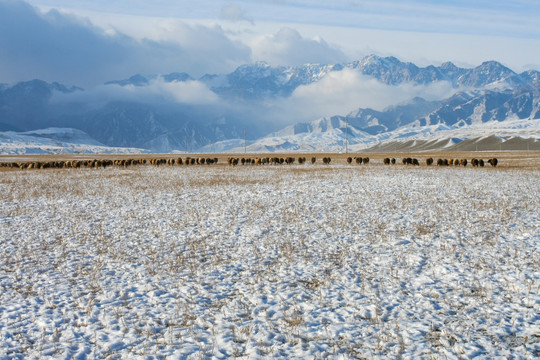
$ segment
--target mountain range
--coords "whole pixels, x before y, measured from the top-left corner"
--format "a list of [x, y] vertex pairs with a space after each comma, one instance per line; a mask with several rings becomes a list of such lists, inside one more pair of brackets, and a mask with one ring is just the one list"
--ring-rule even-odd
[[[434, 135], [457, 131], [466, 139], [467, 129], [484, 129], [486, 134], [496, 127], [499, 134], [505, 122], [512, 129], [520, 128], [520, 135], [538, 137], [537, 121], [540, 117], [540, 72], [533, 70], [517, 73], [495, 61], [487, 61], [474, 68], [460, 68], [449, 62], [436, 66], [419, 67], [392, 57], [380, 57], [372, 55], [355, 62], [329, 65], [309, 64], [294, 67], [274, 66], [262, 62], [240, 66], [229, 74], [208, 74], [196, 79], [183, 72], [159, 75], [135, 75], [127, 79], [109, 81], [98, 89], [85, 90], [79, 87], [35, 80], [9, 85], [0, 83], [0, 132], [27, 132], [47, 128], [73, 128], [84, 132], [97, 143], [112, 147], [137, 148], [157, 152], [242, 151], [247, 147], [252, 151], [306, 151], [343, 150], [345, 146], [355, 149], [364, 149], [391, 140]], [[443, 82], [454, 89], [452, 97], [432, 100], [416, 97], [380, 110], [359, 108], [346, 114], [319, 118], [286, 126], [278, 119], [272, 121], [272, 102], [292, 97], [299, 88], [319, 83], [327, 76], [348, 70], [391, 87], [404, 85], [425, 86]], [[193, 95], [190, 101], [175, 101], [170, 94], [184, 98]], [[197, 96], [197, 91], [202, 91], [201, 100]]]

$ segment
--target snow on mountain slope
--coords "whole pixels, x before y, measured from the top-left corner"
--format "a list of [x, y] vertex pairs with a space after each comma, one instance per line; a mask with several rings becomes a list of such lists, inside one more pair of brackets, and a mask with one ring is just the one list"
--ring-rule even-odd
[[75, 154], [101, 154], [105, 153], [126, 154], [131, 154], [148, 152], [147, 150], [134, 148], [108, 147], [96, 141], [80, 130], [68, 128], [48, 128], [25, 132], [0, 132], [0, 154], [6, 155], [35, 154], [60, 154], [64, 153]]
[[[372, 77], [387, 85], [398, 85], [406, 83], [425, 85], [442, 81], [448, 81], [456, 88], [486, 88], [494, 90], [515, 89], [532, 82], [538, 82], [538, 72], [530, 71], [519, 74], [495, 61], [487, 61], [474, 68], [460, 68], [449, 62], [437, 67], [432, 65], [423, 68], [409, 62], [403, 62], [394, 57], [380, 57], [373, 54], [360, 60], [348, 63], [332, 64], [307, 64], [299, 66], [272, 66], [264, 62], [242, 65], [230, 74], [207, 74], [198, 79], [219, 95], [247, 98], [262, 98], [270, 96], [289, 96], [298, 86], [311, 84], [319, 81], [330, 73], [347, 69], [355, 70], [364, 75]], [[146, 76], [138, 74], [127, 79], [108, 82], [108, 84], [144, 86], [158, 75], [150, 75]], [[187, 73], [174, 73], [162, 76], [165, 81], [185, 81], [192, 78]]]
[[82, 145], [105, 146], [105, 145], [97, 141], [84, 132], [80, 130], [71, 128], [48, 128], [44, 129], [40, 129], [19, 133], [21, 136], [34, 137], [46, 139], [56, 140], [62, 142], [78, 144]]
[[[378, 137], [377, 143], [367, 148], [368, 151], [383, 152], [431, 151], [441, 150], [450, 151], [475, 151], [498, 150], [540, 150], [540, 119], [514, 119], [501, 122], [495, 121], [480, 123], [459, 127], [435, 125], [413, 128], [405, 127], [390, 133]], [[352, 147], [353, 150], [362, 150], [358, 148]]]
[[[335, 127], [327, 127], [332, 123], [331, 119], [320, 119], [315, 122], [315, 131], [310, 131], [309, 127], [303, 126], [291, 126], [262, 138], [252, 141], [248, 141], [245, 147], [243, 140], [231, 142], [219, 142], [203, 149], [209, 152], [214, 149], [224, 152], [242, 153], [246, 151], [252, 153], [294, 152], [330, 152], [389, 151], [415, 151], [452, 150], [452, 147], [467, 139], [481, 139], [493, 136], [501, 138], [503, 143], [511, 139], [514, 144], [512, 150], [531, 150], [540, 149], [540, 119], [515, 119], [505, 121], [493, 121], [462, 126], [450, 126], [443, 124], [438, 124], [423, 126], [405, 126], [395, 130], [374, 135], [356, 129], [350, 125], [347, 129], [343, 119], [334, 120]], [[483, 150], [481, 145], [478, 149], [473, 148], [466, 151]], [[519, 146], [517, 139], [526, 139]], [[493, 150], [505, 149], [502, 145]], [[526, 145], [529, 138], [532, 145]], [[327, 126], [316, 127], [321, 124]]]

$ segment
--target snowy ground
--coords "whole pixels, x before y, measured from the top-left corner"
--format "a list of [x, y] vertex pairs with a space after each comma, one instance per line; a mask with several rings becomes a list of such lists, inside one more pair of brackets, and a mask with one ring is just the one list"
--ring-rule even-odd
[[537, 358], [540, 354], [540, 170], [358, 166], [331, 165], [285, 167], [154, 167], [0, 172], [0, 359], [26, 358], [91, 359], [100, 358], [145, 359], [262, 358], [357, 358], [450, 359]]

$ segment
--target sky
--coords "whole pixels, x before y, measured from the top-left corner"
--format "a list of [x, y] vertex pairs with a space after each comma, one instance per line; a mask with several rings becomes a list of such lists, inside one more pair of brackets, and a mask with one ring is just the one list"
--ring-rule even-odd
[[[369, 55], [390, 56], [421, 66], [439, 65], [448, 60], [461, 67], [471, 68], [489, 60], [495, 60], [517, 72], [533, 69], [540, 70], [540, 0], [503, 1], [443, 0], [439, 1], [417, 0], [234, 0], [228, 1], [196, 0], [0, 0], [0, 84], [38, 79], [83, 87], [87, 94], [105, 101], [111, 97], [158, 98], [187, 105], [228, 107], [209, 88], [197, 81], [172, 85], [157, 81], [144, 90], [120, 89], [102, 85], [107, 81], [125, 79], [135, 74], [167, 74], [173, 72], [186, 72], [196, 79], [205, 74], [225, 74], [233, 71], [240, 65], [261, 61], [274, 65], [294, 66], [309, 63], [329, 64], [355, 61]], [[298, 88], [290, 97], [263, 104], [250, 104], [246, 114], [259, 113], [263, 107], [268, 118], [283, 118], [286, 123], [309, 120], [322, 116], [342, 115], [361, 107], [379, 109], [418, 96], [434, 99], [447, 97], [457, 90], [446, 84], [433, 84], [428, 87], [411, 86], [389, 87], [357, 73], [344, 71], [332, 75], [317, 83]]]
[[368, 55], [392, 56], [423, 66], [451, 61], [459, 66], [474, 67], [488, 60], [496, 60], [518, 72], [530, 69], [540, 69], [540, 28], [537, 24], [540, 14], [540, 2], [535, 0], [510, 1], [418, 0], [338, 0], [334, 1], [308, 0], [215, 1], [211, 0], [29, 0], [0, 0], [0, 82], [8, 83], [36, 78], [85, 87], [97, 85], [109, 80], [125, 78], [135, 74], [186, 72], [196, 78], [207, 73], [227, 73], [244, 63], [263, 61], [276, 65], [298, 65], [306, 63], [332, 63], [358, 60]]

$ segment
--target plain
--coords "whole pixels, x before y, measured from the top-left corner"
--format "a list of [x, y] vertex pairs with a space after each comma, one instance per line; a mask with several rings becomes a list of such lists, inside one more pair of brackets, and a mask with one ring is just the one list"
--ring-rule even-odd
[[179, 358], [404, 358], [452, 359], [533, 358], [540, 356], [540, 199], [538, 155], [513, 159], [509, 154], [498, 168], [385, 166], [377, 154], [368, 165], [347, 164], [341, 154], [330, 165], [242, 166], [154, 166], [0, 171], [0, 358]]

